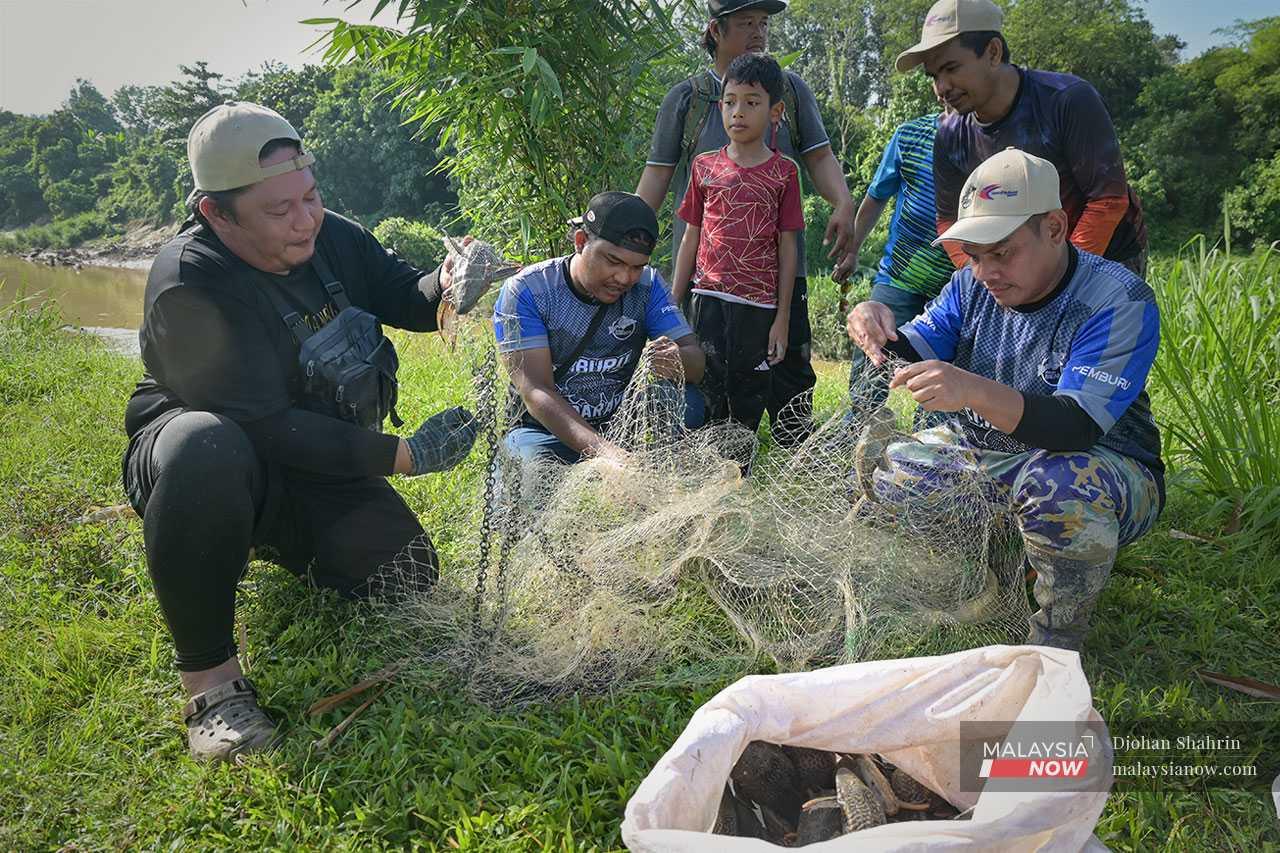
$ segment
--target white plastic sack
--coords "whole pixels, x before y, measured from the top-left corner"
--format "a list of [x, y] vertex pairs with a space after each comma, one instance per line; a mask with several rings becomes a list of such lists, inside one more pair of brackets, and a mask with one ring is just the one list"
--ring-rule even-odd
[[1101, 724], [1076, 653], [1037, 646], [993, 646], [942, 656], [859, 663], [804, 673], [746, 677], [721, 692], [695, 713], [684, 732], [645, 778], [627, 805], [621, 836], [630, 850], [645, 853], [716, 850], [773, 852], [780, 848], [763, 840], [710, 835], [726, 778], [749, 741], [760, 740], [847, 753], [879, 753], [963, 809], [974, 806], [971, 819], [963, 821], [914, 821], [891, 823], [806, 847], [815, 851], [922, 850], [1076, 851], [1087, 848], [1106, 849], [1091, 835], [1107, 799], [1112, 776], [1112, 752], [1107, 741], [1089, 761], [1090, 790], [964, 793], [960, 790], [959, 725], [962, 721], [1057, 721]]

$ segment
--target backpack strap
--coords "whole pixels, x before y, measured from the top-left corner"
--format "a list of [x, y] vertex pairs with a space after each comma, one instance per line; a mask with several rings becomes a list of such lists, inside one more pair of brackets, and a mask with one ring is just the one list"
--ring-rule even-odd
[[281, 316], [286, 327], [300, 347], [314, 333], [304, 321], [302, 313], [295, 308], [286, 298], [274, 276], [255, 270], [256, 277], [263, 283], [263, 291], [268, 300]]
[[689, 78], [692, 89], [689, 105], [684, 121], [681, 148], [681, 156], [678, 166], [688, 167], [696, 153], [697, 145], [714, 106], [718, 103], [720, 98], [715, 80], [710, 71], [704, 71]]
[[337, 278], [317, 247], [312, 256], [310, 263], [317, 274], [326, 291], [334, 301], [340, 311], [352, 306], [341, 283]]
[[[314, 334], [299, 311], [282, 301], [283, 294], [278, 290], [279, 284], [270, 276], [261, 272], [258, 277], [267, 284], [265, 290], [269, 300], [281, 315], [286, 327], [300, 346]], [[318, 251], [315, 251], [310, 262], [325, 290], [340, 312], [352, 305], [341, 282], [337, 280], [328, 264]]]
[[581, 356], [598, 330], [610, 305], [601, 303], [592, 317], [585, 332], [569, 358], [553, 371], [553, 380], [558, 385], [566, 376], [573, 365]]
[[800, 132], [798, 98], [793, 77], [789, 72], [783, 71], [783, 99], [793, 150], [798, 158], [802, 153], [802, 142]]

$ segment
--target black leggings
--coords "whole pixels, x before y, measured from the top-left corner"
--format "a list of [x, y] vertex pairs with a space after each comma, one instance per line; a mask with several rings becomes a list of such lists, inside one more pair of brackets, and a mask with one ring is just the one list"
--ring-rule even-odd
[[[179, 670], [196, 671], [215, 667], [237, 654], [233, 633], [237, 583], [246, 569], [250, 548], [296, 574], [354, 599], [368, 595], [372, 586], [384, 580], [411, 581], [416, 585], [434, 582], [439, 567], [434, 549], [416, 517], [395, 490], [382, 478], [325, 479], [265, 464], [234, 420], [206, 412], [181, 410], [163, 415], [133, 436], [124, 460], [125, 489], [142, 518], [148, 566], [158, 600], [175, 643]], [[379, 574], [378, 569], [393, 562], [404, 575], [394, 578]]]

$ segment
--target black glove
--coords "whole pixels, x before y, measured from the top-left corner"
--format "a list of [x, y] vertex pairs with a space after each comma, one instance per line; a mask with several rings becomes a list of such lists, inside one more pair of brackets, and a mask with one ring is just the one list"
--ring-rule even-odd
[[412, 475], [416, 476], [431, 472], [445, 471], [457, 465], [468, 455], [477, 435], [478, 428], [475, 417], [464, 407], [454, 407], [431, 416], [406, 440], [412, 457]]

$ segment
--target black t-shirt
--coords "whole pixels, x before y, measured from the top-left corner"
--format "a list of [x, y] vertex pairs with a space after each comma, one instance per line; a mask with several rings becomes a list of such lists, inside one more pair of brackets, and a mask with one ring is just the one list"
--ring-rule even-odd
[[[199, 225], [168, 242], [153, 263], [146, 286], [140, 345], [145, 372], [126, 408], [125, 427], [130, 437], [166, 411], [182, 407], [222, 414], [242, 424], [261, 454], [283, 464], [316, 472], [353, 475], [390, 473], [398, 439], [297, 408], [301, 387], [297, 343], [283, 322], [281, 307], [299, 311], [315, 329], [337, 313], [310, 262], [282, 277], [256, 270], [231, 252], [209, 229]], [[327, 211], [315, 245], [352, 302], [388, 325], [415, 331], [434, 331], [439, 298], [438, 272], [425, 274], [383, 248], [368, 230], [337, 214]]]

